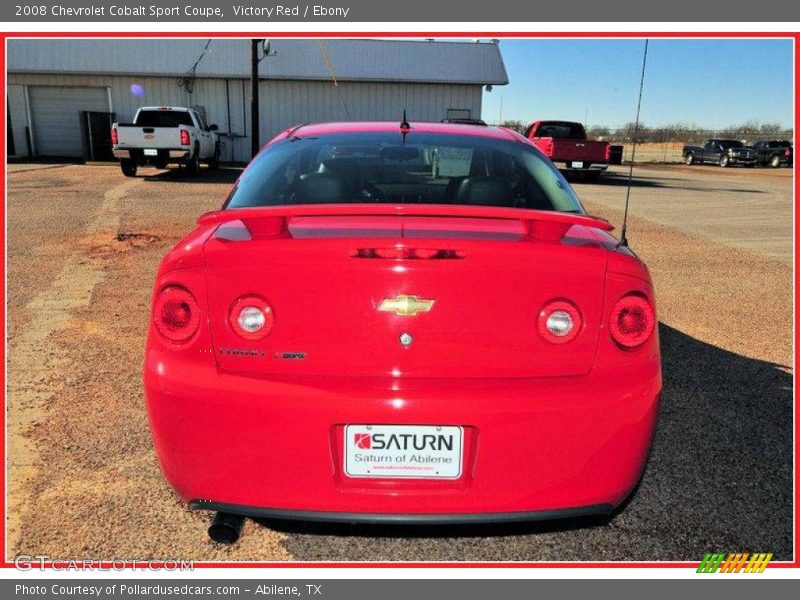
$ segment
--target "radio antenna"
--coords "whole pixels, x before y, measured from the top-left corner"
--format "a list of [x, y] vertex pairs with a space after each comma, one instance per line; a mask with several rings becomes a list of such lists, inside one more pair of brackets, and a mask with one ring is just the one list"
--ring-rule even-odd
[[629, 201], [632, 183], [633, 170], [638, 139], [640, 118], [640, 113], [647, 59], [649, 39], [645, 39], [643, 55], [641, 75], [638, 98], [633, 140], [626, 193], [623, 221], [621, 231], [619, 246], [628, 246], [627, 233], [627, 224]]

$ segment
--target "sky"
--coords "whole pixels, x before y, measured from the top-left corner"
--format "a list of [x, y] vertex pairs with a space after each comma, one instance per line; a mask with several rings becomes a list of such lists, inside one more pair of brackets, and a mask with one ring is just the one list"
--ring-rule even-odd
[[[673, 40], [651, 39], [649, 46], [640, 121], [650, 127], [680, 122], [704, 128], [721, 128], [754, 120], [792, 127], [792, 42], [788, 40]], [[588, 113], [588, 124], [618, 127], [634, 120], [644, 45], [644, 40], [501, 40], [500, 46], [510, 81], [510, 85], [498, 86], [483, 95], [483, 117], [487, 122], [498, 123], [502, 97], [502, 120], [521, 120], [526, 124], [539, 119], [556, 119], [585, 121]]]

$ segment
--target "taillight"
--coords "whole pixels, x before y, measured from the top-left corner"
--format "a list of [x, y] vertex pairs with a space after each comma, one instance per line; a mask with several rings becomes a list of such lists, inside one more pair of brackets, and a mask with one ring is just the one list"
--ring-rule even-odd
[[570, 341], [579, 333], [582, 326], [582, 320], [579, 310], [571, 303], [564, 300], [557, 300], [549, 303], [541, 309], [538, 318], [538, 329], [540, 334], [546, 341], [557, 344], [562, 344]]
[[229, 323], [232, 328], [240, 337], [250, 340], [262, 339], [270, 333], [274, 325], [274, 313], [270, 305], [264, 300], [255, 296], [247, 296], [239, 299], [232, 305], [229, 315]]
[[181, 145], [190, 145], [190, 135], [188, 131], [189, 130], [182, 130], [181, 129], [180, 134]]
[[610, 145], [606, 145], [605, 150], [605, 160], [606, 162], [610, 162], [611, 152], [611, 147]]
[[118, 143], [118, 132], [116, 127], [111, 128], [111, 140], [113, 145], [117, 145]]
[[154, 305], [154, 322], [159, 333], [168, 340], [174, 342], [186, 342], [197, 332], [200, 322], [199, 306], [190, 292], [180, 286], [167, 286], [159, 294]]
[[637, 294], [629, 294], [618, 300], [612, 309], [610, 316], [610, 332], [613, 338], [617, 343], [626, 348], [634, 348], [640, 346], [650, 338], [655, 328], [655, 315], [651, 303], [644, 297]]
[[785, 155], [786, 157], [790, 157], [792, 154], [792, 149], [787, 147], [785, 151]]

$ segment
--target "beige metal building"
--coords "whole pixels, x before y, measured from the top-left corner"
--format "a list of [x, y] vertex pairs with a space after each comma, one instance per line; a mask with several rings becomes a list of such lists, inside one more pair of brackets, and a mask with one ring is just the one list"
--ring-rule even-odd
[[[99, 121], [88, 118], [109, 112], [118, 122], [129, 122], [138, 107], [148, 105], [196, 106], [205, 112], [208, 122], [218, 124], [224, 161], [247, 161], [250, 153], [250, 41], [242, 39], [188, 39], [122, 40], [95, 39], [31, 40], [9, 40], [8, 46], [9, 155], [96, 158], [97, 145], [106, 141], [108, 117]], [[400, 120], [405, 109], [410, 120], [438, 120], [457, 117], [480, 118], [483, 91], [509, 82], [497, 42], [452, 42], [346, 39], [279, 39], [272, 42], [273, 54], [260, 62], [260, 139], [262, 143], [287, 127], [300, 123], [339, 120]]]

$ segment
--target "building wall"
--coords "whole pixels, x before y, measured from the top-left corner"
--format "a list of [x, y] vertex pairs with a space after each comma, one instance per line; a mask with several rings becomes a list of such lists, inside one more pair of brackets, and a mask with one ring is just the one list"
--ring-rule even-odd
[[[260, 140], [262, 144], [287, 127], [301, 123], [340, 120], [401, 120], [404, 108], [410, 121], [418, 120], [437, 121], [446, 117], [448, 109], [468, 109], [473, 117], [480, 118], [481, 110], [482, 86], [462, 84], [426, 84], [371, 82], [342, 82], [336, 87], [331, 81], [272, 81], [260, 82]], [[13, 74], [8, 77], [10, 106], [17, 154], [25, 154], [24, 128], [27, 120], [24, 98], [24, 86], [46, 85], [51, 86], [108, 87], [111, 91], [111, 108], [121, 123], [131, 121], [138, 107], [145, 105], [187, 105], [204, 107], [208, 122], [218, 124], [223, 145], [222, 159], [228, 161], [248, 161], [250, 153], [249, 127], [250, 119], [250, 82], [245, 79], [196, 79], [192, 95], [180, 87], [176, 77], [145, 77], [81, 75]], [[134, 94], [132, 86], [139, 86], [140, 95]]]
[[11, 127], [13, 135], [15, 153], [23, 156], [28, 154], [28, 144], [25, 133], [25, 129], [27, 125], [27, 105], [25, 95], [25, 89], [23, 85], [7, 85], [7, 100], [11, 122]]

